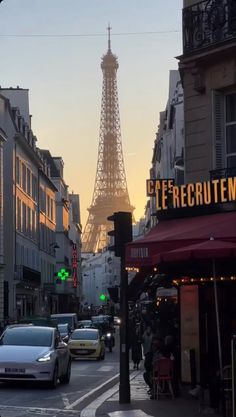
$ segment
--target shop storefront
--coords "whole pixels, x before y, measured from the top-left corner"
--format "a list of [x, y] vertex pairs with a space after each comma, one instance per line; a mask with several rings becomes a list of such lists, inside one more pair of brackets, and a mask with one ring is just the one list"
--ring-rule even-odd
[[202, 183], [188, 184], [178, 187], [174, 185], [172, 180], [149, 180], [147, 184], [147, 194], [156, 199], [157, 216], [159, 223], [147, 235], [127, 245], [126, 252], [126, 267], [139, 269], [139, 275], [144, 271], [152, 273], [164, 274], [178, 290], [180, 310], [181, 377], [184, 382], [191, 382], [190, 352], [194, 352], [197, 381], [203, 386], [217, 376], [221, 377], [225, 367], [230, 365], [230, 343], [232, 334], [236, 333], [236, 177], [214, 180]]

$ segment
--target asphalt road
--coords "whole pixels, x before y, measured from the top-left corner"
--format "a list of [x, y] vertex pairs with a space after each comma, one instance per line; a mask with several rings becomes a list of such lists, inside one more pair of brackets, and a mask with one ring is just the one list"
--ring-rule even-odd
[[47, 388], [41, 384], [23, 383], [4, 383], [0, 384], [0, 417], [34, 417], [38, 416], [45, 417], [51, 416], [56, 417], [64, 417], [79, 416], [81, 410], [115, 383], [117, 379], [112, 379], [119, 371], [119, 349], [118, 336], [117, 331], [116, 336], [116, 345], [114, 350], [111, 354], [106, 350], [105, 360], [101, 361], [87, 360], [77, 360], [72, 362], [72, 370], [70, 384], [66, 385], [60, 385], [55, 389], [51, 389]]

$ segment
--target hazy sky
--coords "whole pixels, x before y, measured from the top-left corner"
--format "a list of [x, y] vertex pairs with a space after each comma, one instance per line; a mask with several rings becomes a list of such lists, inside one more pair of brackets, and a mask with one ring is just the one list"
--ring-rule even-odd
[[53, 156], [62, 156], [65, 164], [64, 176], [70, 190], [80, 194], [82, 221], [84, 227], [87, 217], [86, 209], [91, 203], [95, 180], [98, 146], [102, 86], [101, 57], [107, 50], [107, 26], [110, 21], [112, 29], [112, 51], [118, 56], [119, 66], [117, 75], [124, 159], [129, 192], [131, 202], [136, 208], [134, 215], [136, 219], [143, 215], [146, 202], [145, 184], [151, 166], [152, 150], [159, 120], [159, 112], [165, 108], [167, 98], [169, 70], [177, 68], [177, 61], [174, 57], [181, 54], [181, 18], [182, 0], [4, 0], [0, 5], [0, 28], [1, 74], [0, 85], [3, 87], [18, 86], [29, 89], [33, 132], [38, 137], [38, 147], [49, 149]]

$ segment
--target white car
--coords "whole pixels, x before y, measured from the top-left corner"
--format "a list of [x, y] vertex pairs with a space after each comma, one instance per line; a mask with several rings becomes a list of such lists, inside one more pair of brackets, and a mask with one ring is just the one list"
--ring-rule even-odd
[[51, 388], [55, 388], [59, 379], [61, 383], [69, 383], [71, 371], [71, 359], [67, 345], [61, 340], [59, 332], [56, 328], [28, 325], [13, 325], [7, 327], [1, 336], [0, 341], [0, 381], [44, 381], [48, 383]]

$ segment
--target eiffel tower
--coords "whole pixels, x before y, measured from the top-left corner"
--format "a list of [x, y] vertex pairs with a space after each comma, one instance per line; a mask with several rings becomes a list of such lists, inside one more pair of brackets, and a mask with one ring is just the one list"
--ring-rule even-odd
[[118, 98], [116, 73], [119, 66], [117, 58], [111, 51], [110, 26], [108, 28], [108, 51], [102, 58], [101, 66], [103, 74], [103, 81], [99, 144], [96, 177], [91, 207], [87, 208], [89, 213], [82, 239], [82, 252], [100, 252], [104, 247], [108, 246], [108, 238], [107, 234], [112, 228], [111, 222], [107, 220], [107, 217], [118, 211], [124, 211], [133, 213], [134, 208], [130, 203], [128, 192], [124, 165], [121, 136], [119, 109]]

